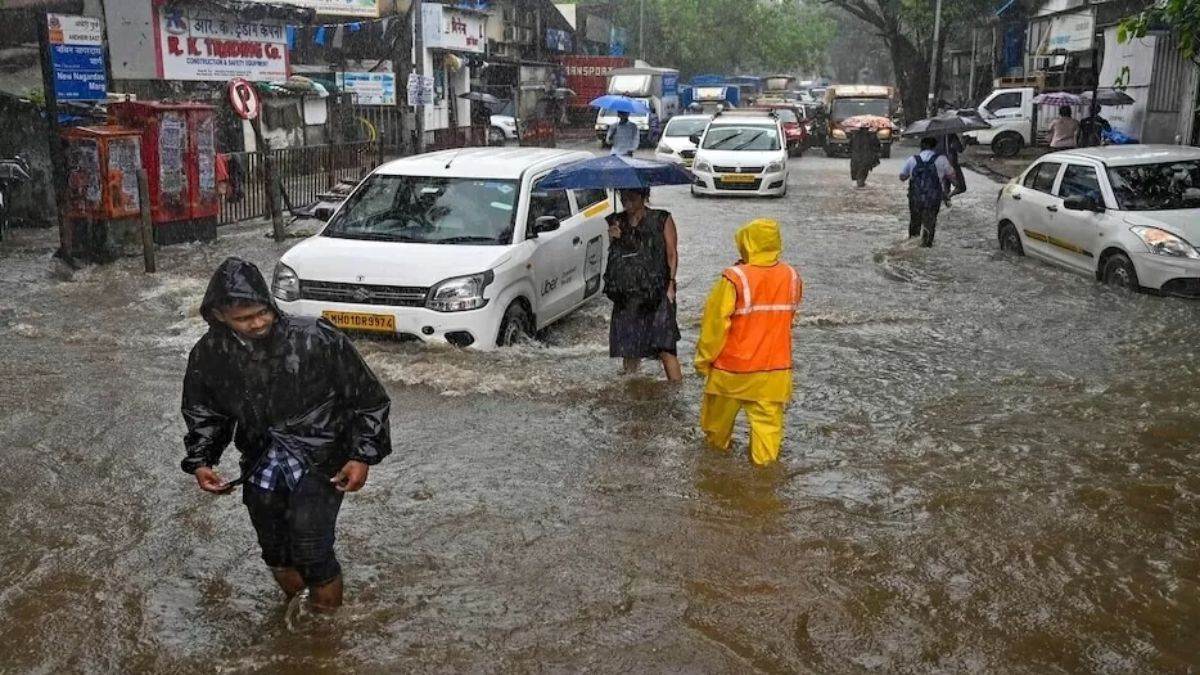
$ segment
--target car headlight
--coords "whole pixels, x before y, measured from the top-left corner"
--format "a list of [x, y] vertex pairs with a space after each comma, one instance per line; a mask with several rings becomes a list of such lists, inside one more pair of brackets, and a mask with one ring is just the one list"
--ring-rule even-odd
[[1141, 239], [1151, 253], [1164, 256], [1195, 259], [1200, 259], [1200, 252], [1185, 240], [1169, 232], [1158, 228], [1146, 226], [1135, 226], [1129, 229]]
[[784, 162], [780, 161], [773, 161], [767, 165], [765, 169], [765, 173], [774, 173], [782, 171], [784, 168]]
[[275, 268], [272, 284], [272, 293], [275, 298], [285, 301], [294, 301], [300, 299], [300, 279], [293, 269], [282, 263], [278, 263]]
[[889, 129], [880, 129], [878, 132], [878, 137], [882, 139], [890, 139], [893, 132]]
[[597, 124], [595, 128], [600, 131], [604, 131], [608, 129], [608, 125], [607, 124], [599, 123], [601, 124]]
[[661, 145], [657, 147], [657, 152], [661, 154], [673, 154], [673, 149], [666, 145]]
[[694, 171], [703, 172], [711, 172], [712, 168], [709, 162], [704, 160], [700, 160], [695, 163]]
[[473, 310], [484, 307], [488, 301], [483, 296], [484, 290], [494, 279], [494, 273], [490, 270], [482, 273], [448, 279], [438, 283], [430, 289], [426, 304], [427, 308], [440, 312], [453, 312]]
[[834, 129], [831, 134], [833, 138], [840, 139], [845, 139], [847, 136], [845, 131], [841, 129]]
[[516, 125], [515, 120], [504, 120], [499, 124], [503, 127], [508, 128], [515, 128]]
[[649, 130], [649, 125], [644, 123], [639, 123], [637, 126], [640, 131], [645, 131]]

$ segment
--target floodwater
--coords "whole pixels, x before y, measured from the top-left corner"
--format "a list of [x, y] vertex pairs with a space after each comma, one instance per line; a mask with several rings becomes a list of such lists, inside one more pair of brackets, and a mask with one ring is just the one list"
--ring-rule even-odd
[[395, 452], [343, 506], [338, 543], [348, 582], [347, 607], [333, 619], [287, 611], [261, 563], [240, 499], [202, 494], [178, 467], [183, 429], [177, 408], [186, 351], [205, 328], [196, 313], [208, 272], [228, 253], [250, 257], [268, 273], [282, 250], [257, 225], [227, 229], [215, 245], [163, 249], [157, 276], [142, 275], [136, 259], [68, 275], [51, 263], [48, 233], [18, 230], [0, 253], [0, 641], [0, 671], [321, 671], [925, 672], [1183, 672], [1200, 668], [1200, 417], [1196, 303], [1122, 293], [1034, 261], [998, 254], [990, 214], [998, 187], [979, 176], [943, 217], [936, 248], [924, 251], [905, 241], [897, 160], [885, 161], [863, 190], [852, 189], [846, 162], [817, 156], [796, 160], [786, 200], [694, 200], [682, 189], [656, 189], [653, 202], [674, 212], [681, 235], [680, 303], [681, 355], [691, 359], [704, 294], [734, 254], [731, 233], [752, 216], [780, 219], [787, 253], [806, 279], [807, 302], [795, 332], [797, 384], [781, 466], [765, 472], [749, 467], [743, 439], [731, 456], [706, 450], [695, 426], [701, 381], [669, 388], [649, 363], [638, 377], [622, 377], [606, 352], [608, 307], [597, 301], [550, 331], [544, 344], [482, 354], [375, 341], [359, 345], [392, 394]]

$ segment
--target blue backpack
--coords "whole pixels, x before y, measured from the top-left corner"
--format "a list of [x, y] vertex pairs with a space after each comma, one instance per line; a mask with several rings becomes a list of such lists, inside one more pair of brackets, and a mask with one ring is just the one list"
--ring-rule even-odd
[[909, 179], [909, 197], [911, 202], [919, 208], [930, 209], [940, 206], [943, 198], [943, 187], [942, 180], [936, 165], [938, 155], [934, 155], [930, 160], [924, 161], [919, 154], [915, 157], [916, 165]]

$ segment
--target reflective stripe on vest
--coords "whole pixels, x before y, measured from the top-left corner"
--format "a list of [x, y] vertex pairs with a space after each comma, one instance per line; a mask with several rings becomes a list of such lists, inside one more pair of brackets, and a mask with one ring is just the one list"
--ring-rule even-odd
[[791, 328], [794, 315], [802, 298], [802, 284], [794, 269], [782, 262], [769, 267], [739, 265], [728, 268], [723, 276], [735, 286], [736, 303], [725, 345], [713, 364], [716, 369], [741, 373], [761, 372], [791, 368]]

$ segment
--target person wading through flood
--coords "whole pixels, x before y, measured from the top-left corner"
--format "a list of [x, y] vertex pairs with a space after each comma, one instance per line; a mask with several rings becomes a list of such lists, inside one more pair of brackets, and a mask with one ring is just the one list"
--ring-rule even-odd
[[782, 444], [785, 407], [792, 395], [792, 324], [803, 295], [803, 282], [793, 267], [780, 261], [782, 244], [778, 223], [772, 220], [758, 219], [745, 225], [736, 232], [735, 241], [741, 257], [738, 263], [726, 269], [711, 291], [704, 311], [694, 364], [697, 373], [707, 379], [701, 408], [700, 424], [709, 444], [725, 452], [730, 448], [734, 424], [738, 412], [745, 409], [750, 428], [749, 457], [754, 464], [761, 466], [777, 461]]
[[876, 131], [869, 128], [860, 126], [850, 130], [849, 139], [851, 177], [859, 188], [864, 187], [868, 176], [872, 169], [880, 164], [881, 145]]
[[[200, 311], [210, 328], [191, 350], [183, 385], [182, 412], [188, 430], [184, 440], [186, 455], [181, 465], [205, 491], [220, 495], [228, 494], [242, 481], [242, 498], [258, 536], [262, 558], [289, 599], [308, 587], [310, 604], [315, 611], [331, 612], [343, 603], [342, 571], [334, 552], [335, 526], [344, 493], [358, 491], [366, 483], [370, 467], [391, 453], [388, 395], [345, 335], [324, 320], [286, 316], [276, 306], [257, 266], [233, 257], [219, 265], [208, 286]], [[228, 483], [214, 470], [231, 439], [241, 453], [241, 478]]]
[[611, 155], [632, 156], [638, 147], [640, 139], [640, 133], [637, 125], [630, 121], [628, 112], [620, 111], [618, 115], [618, 123], [609, 128], [606, 139], [611, 147]]
[[938, 142], [935, 137], [926, 137], [921, 140], [919, 153], [909, 158], [904, 165], [899, 176], [901, 181], [908, 181], [908, 197], [910, 216], [908, 236], [912, 238], [921, 236], [921, 247], [932, 247], [937, 223], [937, 217], [945, 195], [944, 181], [952, 181], [954, 174], [953, 169], [945, 157], [937, 154], [936, 149]]
[[656, 358], [661, 361], [668, 381], [677, 382], [683, 380], [676, 348], [680, 335], [676, 317], [677, 230], [672, 215], [664, 210], [646, 208], [650, 193], [648, 188], [619, 190], [623, 211], [607, 217], [611, 242], [605, 277], [605, 293], [614, 302], [610, 331], [610, 356], [623, 358], [625, 373], [635, 373], [642, 358]]

